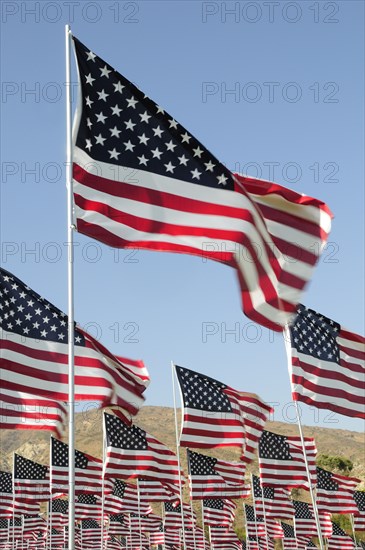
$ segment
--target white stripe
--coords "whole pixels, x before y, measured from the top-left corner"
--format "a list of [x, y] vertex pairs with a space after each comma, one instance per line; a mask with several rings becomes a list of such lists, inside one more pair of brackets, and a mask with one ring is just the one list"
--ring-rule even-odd
[[[306, 388], [300, 384], [296, 384], [292, 382], [293, 391], [298, 391], [299, 387], [309, 394], [318, 396], [317, 400], [321, 400], [322, 397], [326, 399], [328, 403], [338, 404], [342, 403], [350, 404], [350, 408], [358, 408], [358, 410], [364, 410], [364, 404], [362, 405], [351, 400], [351, 395], [355, 395], [361, 398], [364, 396], [364, 391], [362, 388], [351, 385], [339, 380], [316, 376], [308, 372], [303, 368], [294, 366], [293, 371], [294, 375], [304, 377], [307, 382], [316, 386], [317, 390], [311, 390], [310, 388]], [[348, 392], [350, 395], [348, 399], [338, 396], [328, 395], [327, 390], [329, 389], [340, 390]]]
[[[359, 372], [354, 372], [348, 368], [339, 364], [335, 362], [327, 361], [324, 359], [319, 359], [299, 352], [294, 348], [292, 348], [292, 357], [298, 358], [300, 362], [306, 363], [318, 368], [322, 371], [325, 369], [333, 373], [341, 374], [347, 377], [348, 379], [356, 381], [360, 386], [365, 380], [365, 370], [363, 373]], [[293, 370], [300, 368], [295, 365], [292, 365]], [[328, 380], [325, 376], [321, 376], [318, 378]]]
[[[340, 346], [345, 346], [345, 347], [359, 351], [365, 354], [365, 344], [357, 341], [351, 340], [340, 335], [338, 335], [336, 339]], [[351, 331], [346, 331], [349, 332]]]

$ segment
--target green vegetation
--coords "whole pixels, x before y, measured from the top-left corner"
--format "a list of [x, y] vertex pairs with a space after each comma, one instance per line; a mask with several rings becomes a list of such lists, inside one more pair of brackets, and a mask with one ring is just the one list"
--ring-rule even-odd
[[352, 461], [342, 456], [334, 455], [320, 454], [317, 458], [317, 465], [322, 468], [329, 470], [336, 470], [344, 474], [344, 475], [348, 475], [352, 471], [353, 467]]

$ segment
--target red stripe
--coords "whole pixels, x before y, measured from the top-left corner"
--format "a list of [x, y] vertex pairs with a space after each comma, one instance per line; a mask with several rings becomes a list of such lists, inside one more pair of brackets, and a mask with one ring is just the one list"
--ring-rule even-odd
[[341, 389], [341, 387], [337, 388], [331, 388], [323, 386], [318, 383], [313, 383], [308, 380], [302, 376], [297, 375], [293, 374], [292, 377], [293, 384], [301, 385], [308, 390], [311, 391], [317, 395], [319, 399], [323, 396], [327, 398], [344, 399], [348, 401], [350, 406], [351, 403], [362, 405], [364, 405], [364, 400], [363, 396], [358, 396], [351, 393], [347, 391]]

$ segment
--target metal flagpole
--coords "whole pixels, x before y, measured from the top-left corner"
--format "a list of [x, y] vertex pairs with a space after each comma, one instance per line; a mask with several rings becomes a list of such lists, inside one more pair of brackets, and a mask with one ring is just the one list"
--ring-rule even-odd
[[102, 422], [103, 444], [103, 458], [102, 481], [102, 492], [101, 515], [101, 547], [103, 550], [104, 546], [104, 511], [105, 489], [105, 470], [104, 466], [106, 461], [106, 443], [105, 424], [104, 417]]
[[72, 134], [71, 91], [71, 33], [70, 26], [66, 24], [65, 29], [66, 75], [66, 166], [67, 210], [67, 221], [68, 229], [67, 233], [68, 251], [68, 378], [68, 403], [69, 425], [69, 491], [68, 495], [69, 503], [69, 550], [75, 550], [75, 442], [74, 423], [75, 411], [74, 398], [75, 394], [74, 385], [74, 273], [73, 266], [74, 262], [73, 237], [73, 232], [75, 228], [73, 224], [73, 201], [72, 178]]
[[[324, 546], [317, 507], [313, 488], [310, 473], [307, 456], [304, 438], [301, 424], [299, 410], [298, 405], [296, 400], [293, 401], [296, 411], [298, 427], [301, 441], [305, 464], [309, 488], [316, 524], [318, 537], [321, 550], [324, 550]], [[288, 369], [290, 374], [291, 368], [291, 346], [290, 333], [287, 324], [283, 332], [285, 346], [287, 354], [288, 364]]]
[[350, 520], [353, 536], [354, 541], [355, 545], [355, 548], [359, 547], [358, 546], [356, 538], [355, 530], [354, 525], [354, 518], [353, 514], [349, 514], [350, 518]]
[[[260, 486], [262, 502], [263, 512], [264, 523], [265, 531], [265, 535], [267, 550], [269, 547], [268, 534], [266, 518], [266, 513], [264, 501], [263, 489], [260, 481]], [[253, 499], [254, 507], [253, 505], [255, 521], [255, 526], [257, 538], [259, 537], [258, 530], [258, 524], [256, 511], [255, 500], [254, 491], [254, 487], [253, 474], [251, 474], [251, 479], [252, 491]]]
[[183, 506], [182, 489], [181, 470], [180, 466], [179, 447], [179, 440], [177, 420], [176, 398], [175, 385], [175, 366], [172, 360], [171, 363], [172, 378], [173, 394], [174, 411], [175, 425], [176, 450], [179, 472], [179, 486], [180, 498], [181, 510], [182, 526], [183, 546], [184, 549], [186, 545], [185, 540], [185, 530], [184, 513]]
[[142, 539], [141, 520], [140, 501], [140, 496], [139, 481], [137, 477], [137, 494], [138, 502], [137, 500], [138, 508], [138, 518], [139, 532], [140, 546], [142, 550]]
[[[202, 499], [201, 502], [201, 508], [202, 522], [202, 526], [204, 541], [205, 539], [205, 528], [204, 511], [204, 499]], [[210, 541], [208, 537], [209, 546], [210, 548]], [[191, 480], [189, 475], [190, 482], [191, 484]]]

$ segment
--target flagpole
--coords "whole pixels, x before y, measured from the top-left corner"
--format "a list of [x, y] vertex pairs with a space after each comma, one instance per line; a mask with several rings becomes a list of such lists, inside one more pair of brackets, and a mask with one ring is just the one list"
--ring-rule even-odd
[[[300, 419], [300, 415], [298, 406], [297, 401], [293, 399], [294, 404], [296, 412], [298, 426], [301, 442], [304, 458], [310, 494], [316, 523], [318, 537], [321, 550], [324, 550], [324, 544], [320, 524], [318, 511], [313, 488], [312, 485], [310, 473], [307, 456], [304, 438]], [[291, 345], [290, 334], [289, 329], [287, 324], [283, 331], [284, 341], [287, 355], [288, 367], [289, 374], [291, 370]], [[290, 382], [291, 385], [291, 379]]]
[[74, 229], [73, 220], [73, 200], [72, 177], [72, 123], [71, 76], [71, 33], [70, 26], [66, 24], [65, 29], [66, 87], [66, 166], [67, 210], [67, 224], [68, 228], [67, 232], [68, 250], [68, 383], [69, 443], [69, 492], [68, 496], [69, 502], [69, 550], [75, 550], [75, 438], [74, 427], [75, 413], [74, 396], [75, 398], [74, 379], [74, 273], [73, 267], [74, 261], [73, 252], [73, 233]]
[[350, 520], [353, 536], [354, 541], [355, 545], [355, 548], [359, 547], [358, 546], [356, 538], [355, 530], [354, 525], [354, 518], [353, 514], [349, 514], [350, 518]]
[[138, 501], [137, 499], [138, 509], [138, 518], [139, 532], [140, 546], [142, 550], [142, 540], [141, 521], [140, 500], [140, 493], [139, 484], [139, 480], [137, 477], [137, 495]]
[[[265, 508], [264, 499], [263, 489], [260, 482], [261, 497], [262, 501], [263, 513], [265, 532], [266, 546], [269, 547], [269, 539], [267, 527], [266, 516], [266, 512]], [[253, 475], [251, 472], [251, 482], [252, 488], [253, 502], [254, 504], [253, 509], [254, 507], [255, 526], [256, 530], [257, 538], [259, 537], [258, 532], [258, 524], [256, 510], [255, 502], [254, 487]]]
[[172, 381], [173, 391], [174, 414], [175, 422], [175, 428], [176, 448], [176, 452], [178, 464], [179, 474], [179, 485], [180, 499], [181, 509], [182, 527], [183, 545], [183, 549], [186, 546], [185, 541], [185, 528], [183, 504], [182, 491], [182, 486], [181, 473], [179, 451], [179, 440], [177, 418], [176, 398], [175, 383], [175, 366], [172, 360], [171, 362]]
[[102, 422], [103, 444], [103, 458], [102, 481], [102, 491], [101, 514], [101, 546], [102, 550], [103, 550], [104, 546], [104, 511], [105, 489], [105, 471], [104, 467], [106, 460], [106, 442], [105, 425], [104, 418]]

